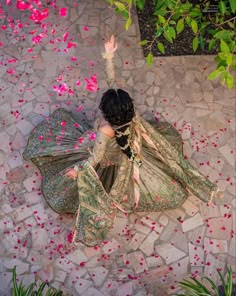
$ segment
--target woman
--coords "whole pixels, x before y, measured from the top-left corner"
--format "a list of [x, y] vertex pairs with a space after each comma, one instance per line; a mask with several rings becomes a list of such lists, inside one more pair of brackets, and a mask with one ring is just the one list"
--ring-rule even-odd
[[[213, 184], [184, 159], [182, 151], [182, 143], [181, 138], [177, 131], [168, 123], [151, 124], [140, 117], [134, 106], [133, 101], [127, 92], [121, 89], [109, 89], [102, 95], [100, 107], [103, 117], [97, 121], [93, 130], [84, 123], [78, 123], [70, 113], [62, 109], [56, 110], [49, 119], [43, 122], [36, 127], [30, 136], [27, 148], [24, 153], [24, 158], [32, 160], [40, 169], [43, 177], [42, 190], [46, 200], [53, 210], [59, 213], [77, 213], [74, 236], [74, 241], [81, 241], [90, 247], [102, 242], [111, 228], [118, 210], [128, 213], [137, 211], [159, 211], [167, 209], [173, 209], [182, 205], [190, 192], [205, 202], [209, 202], [216, 192], [216, 186]], [[113, 54], [117, 47], [114, 43], [114, 36], [105, 44], [106, 52], [103, 56], [107, 61], [107, 70], [109, 81], [114, 81], [114, 71], [112, 61]]]

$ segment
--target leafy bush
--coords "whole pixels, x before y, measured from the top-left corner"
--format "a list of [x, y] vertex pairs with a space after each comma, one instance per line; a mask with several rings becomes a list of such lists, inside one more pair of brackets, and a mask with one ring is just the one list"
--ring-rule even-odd
[[13, 272], [13, 287], [11, 295], [14, 296], [44, 296], [42, 295], [49, 296], [63, 296], [63, 295], [62, 291], [58, 291], [58, 290], [53, 288], [49, 288], [46, 293], [47, 294], [43, 293], [44, 289], [48, 284], [45, 282], [43, 282], [38, 288], [37, 285], [35, 282], [31, 283], [28, 287], [25, 287], [22, 282], [18, 285], [16, 278], [16, 267], [14, 267]]
[[[236, 11], [236, 0], [224, 0], [216, 1], [212, 7], [212, 0], [199, 0], [200, 4], [192, 4], [197, 1], [185, 0], [153, 0], [155, 7], [154, 18], [155, 16], [156, 33], [154, 39], [158, 40], [159, 36], [163, 36], [169, 43], [173, 43], [177, 35], [183, 31], [186, 26], [192, 29], [194, 36], [192, 42], [192, 48], [194, 53], [199, 47], [203, 49], [207, 47], [210, 53], [214, 48], [217, 48], [218, 54], [215, 59], [217, 63], [217, 68], [208, 77], [209, 81], [220, 77], [222, 84], [226, 84], [229, 88], [233, 88], [234, 84], [234, 77], [232, 72], [236, 70], [236, 48], [235, 39], [236, 33], [235, 31], [236, 19], [235, 15]], [[133, 7], [137, 7], [140, 11], [144, 8], [146, 0], [106, 0], [114, 8], [115, 12], [120, 13], [126, 18], [125, 27], [127, 31], [132, 23], [131, 11]], [[154, 41], [142, 40], [140, 45], [148, 45], [149, 51], [146, 60], [150, 66], [153, 62], [153, 55], [151, 51]], [[165, 45], [161, 42], [157, 42], [157, 46], [159, 51], [164, 54], [165, 50]], [[211, 36], [208, 41], [205, 37], [206, 33]]]
[[[179, 296], [212, 296], [212, 293], [204, 284], [197, 280], [191, 277], [191, 280], [184, 280], [179, 283], [179, 286], [183, 289], [185, 293], [183, 294], [176, 294]], [[231, 267], [227, 269], [227, 280], [225, 280], [221, 272], [217, 271], [221, 279], [222, 283], [222, 291], [224, 296], [235, 296], [235, 290], [233, 293], [233, 282], [232, 271]], [[216, 285], [209, 277], [205, 277], [202, 279], [205, 279], [209, 283], [213, 290], [215, 294], [213, 295], [218, 296], [222, 295], [221, 292], [221, 288]]]

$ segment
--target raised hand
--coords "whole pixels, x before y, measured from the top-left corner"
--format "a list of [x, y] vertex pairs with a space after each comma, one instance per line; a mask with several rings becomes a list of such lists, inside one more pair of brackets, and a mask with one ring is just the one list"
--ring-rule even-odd
[[114, 35], [112, 35], [110, 39], [111, 40], [106, 41], [105, 44], [105, 52], [108, 57], [113, 57], [113, 53], [117, 50], [118, 45], [115, 41]]

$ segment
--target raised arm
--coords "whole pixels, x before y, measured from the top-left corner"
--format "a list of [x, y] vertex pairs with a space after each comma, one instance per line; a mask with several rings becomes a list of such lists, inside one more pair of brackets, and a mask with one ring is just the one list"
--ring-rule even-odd
[[115, 41], [114, 35], [112, 35], [110, 39], [106, 42], [105, 43], [105, 52], [101, 54], [106, 61], [106, 69], [108, 85], [110, 87], [112, 87], [114, 83], [115, 79], [115, 72], [113, 60], [114, 53], [117, 49], [118, 46], [116, 42]]

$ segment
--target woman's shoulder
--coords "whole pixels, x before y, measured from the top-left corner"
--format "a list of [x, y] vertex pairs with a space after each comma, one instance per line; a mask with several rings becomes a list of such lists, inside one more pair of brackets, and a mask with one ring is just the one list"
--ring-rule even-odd
[[115, 133], [113, 129], [112, 129], [110, 125], [106, 124], [102, 124], [104, 125], [100, 125], [98, 128], [98, 131], [102, 133], [110, 138], [114, 138], [115, 137]]

